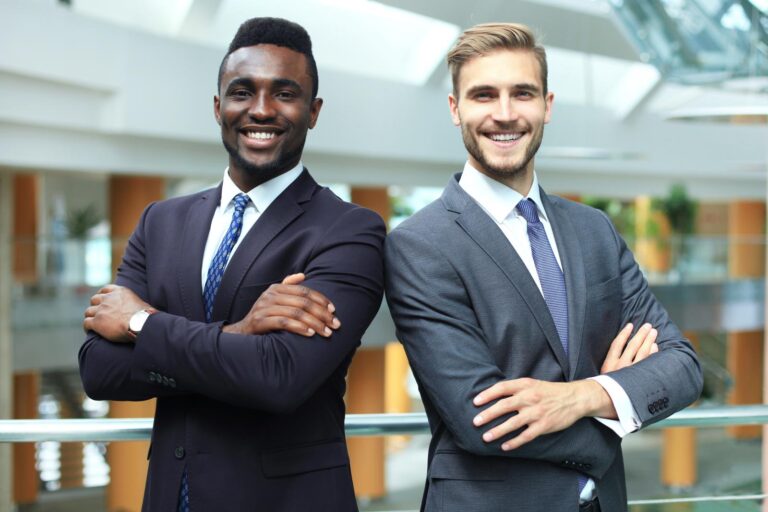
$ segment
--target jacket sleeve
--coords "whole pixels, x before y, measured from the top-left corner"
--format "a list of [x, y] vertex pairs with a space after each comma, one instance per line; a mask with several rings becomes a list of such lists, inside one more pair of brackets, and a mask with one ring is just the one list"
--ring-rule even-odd
[[379, 308], [383, 292], [383, 264], [382, 255], [385, 230], [382, 220], [370, 210], [357, 208], [348, 211], [329, 226], [302, 271], [308, 276], [303, 284], [324, 294], [334, 303], [341, 326], [328, 339], [317, 336], [309, 338], [284, 331], [276, 331], [262, 335], [241, 335], [222, 332], [220, 324], [208, 324], [161, 312], [150, 316], [135, 344], [130, 370], [131, 382], [148, 382], [152, 373], [172, 378], [178, 390], [199, 394], [234, 405], [276, 413], [288, 413], [298, 407], [322, 385], [354, 351]]
[[[105, 339], [93, 331], [89, 331], [78, 355], [81, 378], [86, 393], [90, 398], [98, 400], [117, 400], [140, 401], [162, 396], [174, 396], [182, 393], [173, 388], [156, 386], [144, 380], [136, 380], [131, 377], [132, 360], [135, 346], [130, 343], [114, 343]], [[147, 217], [153, 205], [149, 205], [143, 213], [136, 229], [129, 240], [123, 259], [117, 273], [116, 284], [127, 287], [144, 300], [148, 301], [148, 291], [145, 267], [144, 232]]]
[[[500, 381], [522, 376], [508, 376], [503, 373], [491, 354], [460, 275], [440, 250], [418, 233], [400, 227], [389, 235], [385, 248], [387, 300], [397, 327], [398, 337], [405, 346], [409, 361], [423, 393], [432, 405], [460, 448], [475, 455], [532, 459], [563, 465], [570, 461], [578, 461], [584, 465], [579, 470], [599, 479], [613, 462], [621, 440], [607, 428], [590, 418], [583, 418], [566, 430], [541, 436], [515, 450], [505, 452], [500, 449], [501, 440], [487, 444], [481, 437], [488, 426], [477, 428], [471, 422], [479, 410], [471, 401], [481, 391]], [[497, 425], [511, 416], [504, 416], [492, 424]]]
[[657, 343], [659, 352], [636, 364], [608, 374], [622, 387], [629, 397], [641, 422], [641, 428], [661, 420], [691, 404], [700, 396], [703, 384], [703, 377], [699, 361], [690, 343], [671, 320], [667, 312], [651, 292], [631, 252], [608, 219], [604, 218], [612, 231], [619, 255], [622, 296], [621, 310], [622, 326], [631, 321], [635, 326], [647, 322], [658, 330]]

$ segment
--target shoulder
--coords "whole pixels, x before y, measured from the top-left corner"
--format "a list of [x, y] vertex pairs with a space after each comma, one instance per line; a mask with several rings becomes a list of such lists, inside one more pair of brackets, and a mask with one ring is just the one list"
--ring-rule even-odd
[[217, 201], [220, 193], [217, 186], [194, 193], [165, 199], [151, 203], [147, 207], [145, 213], [150, 210], [154, 213], [163, 213], [165, 214], [189, 209], [193, 205], [197, 204], [201, 201]]
[[603, 211], [576, 201], [553, 195], [546, 195], [549, 206], [557, 210], [557, 213], [567, 216], [572, 222], [579, 223], [586, 223], [595, 228], [595, 223], [612, 229], [613, 225], [607, 216]]

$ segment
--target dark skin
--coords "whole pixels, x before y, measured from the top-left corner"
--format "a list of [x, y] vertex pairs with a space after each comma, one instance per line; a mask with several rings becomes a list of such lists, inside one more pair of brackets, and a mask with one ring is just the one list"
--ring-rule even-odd
[[[306, 56], [286, 48], [273, 45], [258, 45], [238, 49], [229, 56], [222, 77], [220, 95], [214, 96], [214, 115], [221, 128], [223, 142], [229, 154], [229, 175], [238, 188], [245, 192], [295, 167], [299, 163], [308, 130], [316, 126], [323, 99], [312, 97], [313, 82], [308, 70]], [[283, 329], [307, 337], [318, 335], [329, 338], [334, 330], [340, 328], [340, 322], [334, 315], [335, 307], [327, 297], [301, 284], [305, 278], [304, 274], [294, 274], [286, 277], [281, 283], [271, 285], [256, 301], [247, 315], [238, 322], [223, 327], [225, 332], [244, 334], [262, 334]], [[91, 306], [86, 309], [83, 327], [86, 331], [93, 330], [111, 342], [132, 342], [128, 332], [128, 323], [132, 315], [151, 306], [126, 287], [111, 284], [104, 287], [91, 298]]]
[[[334, 315], [335, 307], [324, 295], [300, 284], [304, 279], [304, 274], [293, 274], [285, 278], [282, 283], [271, 285], [256, 301], [247, 315], [239, 322], [225, 326], [222, 331], [243, 334], [263, 334], [278, 330], [284, 330], [307, 337], [318, 335], [329, 338], [334, 330], [340, 328], [340, 322]], [[132, 342], [133, 340], [128, 334], [128, 323], [133, 313], [152, 307], [128, 288], [111, 284], [102, 288], [90, 299], [91, 306], [86, 309], [83, 327], [86, 331], [93, 330], [111, 342]]]
[[322, 106], [322, 99], [312, 97], [313, 82], [308, 72], [306, 56], [286, 48], [273, 45], [258, 45], [238, 49], [229, 56], [222, 77], [220, 94], [214, 97], [214, 116], [221, 127], [222, 141], [230, 154], [229, 165], [229, 175], [241, 190], [247, 191], [293, 168], [299, 163], [308, 130], [315, 126]]

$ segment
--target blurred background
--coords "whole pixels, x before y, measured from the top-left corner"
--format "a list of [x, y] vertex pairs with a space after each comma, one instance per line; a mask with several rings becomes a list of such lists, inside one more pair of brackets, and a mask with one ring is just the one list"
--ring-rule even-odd
[[[533, 26], [547, 50], [554, 111], [535, 165], [544, 189], [604, 210], [628, 241], [658, 297], [697, 346], [706, 375], [701, 405], [763, 403], [766, 189], [768, 170], [768, 0], [296, 0], [288, 2], [251, 0], [0, 0], [0, 418], [152, 417], [154, 403], [93, 402], [83, 395], [75, 358], [82, 339], [81, 316], [91, 294], [110, 280], [139, 214], [149, 202], [215, 186], [228, 162], [212, 112], [218, 65], [239, 23], [252, 16], [279, 16], [301, 23], [312, 36], [324, 104], [317, 127], [309, 135], [303, 161], [317, 179], [343, 197], [378, 211], [393, 226], [434, 199], [466, 159], [460, 133], [450, 122], [447, 98], [451, 86], [444, 55], [463, 29], [487, 21], [515, 21]], [[655, 429], [630, 436], [624, 443], [631, 510], [760, 510], [762, 499], [665, 506], [640, 501], [678, 496], [736, 496], [762, 493], [761, 427]], [[146, 442], [0, 444], [0, 511], [139, 511], [146, 468]], [[362, 510], [417, 510], [425, 475], [428, 435], [350, 439], [353, 474]], [[385, 306], [367, 333], [350, 371], [347, 401], [349, 413], [421, 411], [419, 396]]]

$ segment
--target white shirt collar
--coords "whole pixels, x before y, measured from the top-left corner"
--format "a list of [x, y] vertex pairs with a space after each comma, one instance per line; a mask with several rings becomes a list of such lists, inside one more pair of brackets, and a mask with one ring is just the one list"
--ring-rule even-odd
[[[303, 163], [300, 161], [297, 166], [288, 171], [265, 182], [247, 192], [247, 194], [258, 212], [263, 213], [269, 206], [301, 173], [303, 169]], [[227, 168], [224, 173], [220, 206], [226, 208], [230, 205], [233, 198], [238, 194], [242, 192], [233, 181], [230, 176]]]
[[480, 172], [467, 162], [464, 167], [459, 184], [496, 222], [501, 223], [511, 215], [515, 216], [520, 215], [515, 206], [524, 198], [533, 200], [541, 217], [548, 221], [546, 213], [543, 207], [536, 173], [534, 172], [533, 180], [529, 194], [525, 197], [515, 190], [495, 180]]

